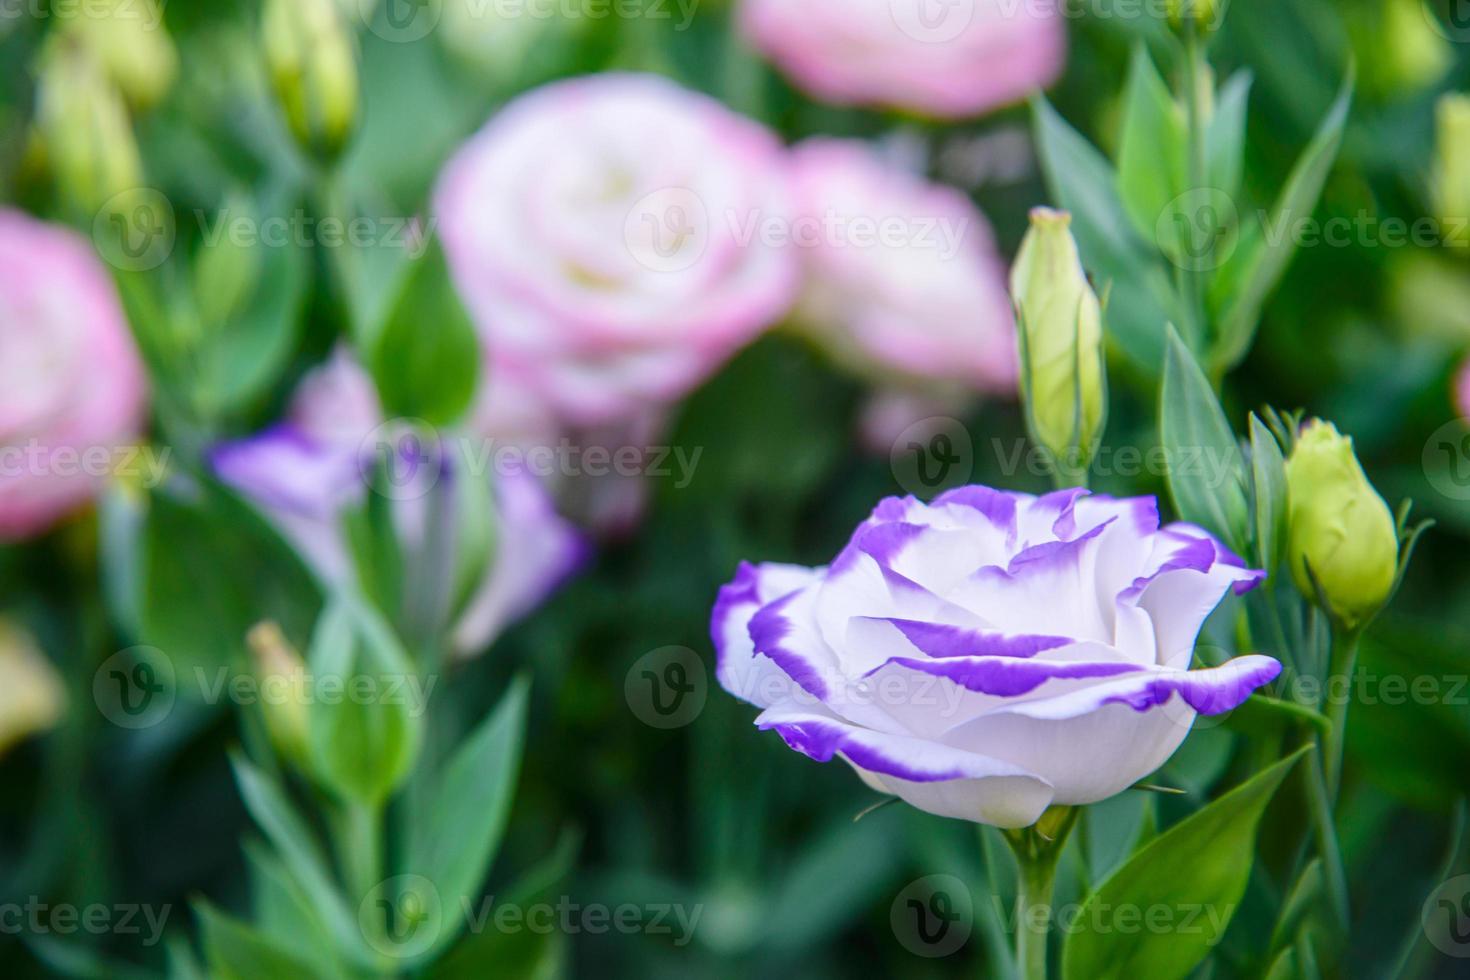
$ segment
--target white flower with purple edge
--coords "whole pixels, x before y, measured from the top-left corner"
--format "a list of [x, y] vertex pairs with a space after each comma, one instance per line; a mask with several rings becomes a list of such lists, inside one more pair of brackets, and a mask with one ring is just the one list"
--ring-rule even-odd
[[1264, 579], [1201, 529], [1184, 523], [1161, 527], [1154, 498], [1115, 499], [1071, 489], [1039, 497], [976, 486], [948, 492], [928, 505], [912, 498], [884, 500], [828, 568], [746, 563], [721, 591], [711, 620], [720, 682], [728, 691], [763, 709], [756, 725], [777, 731], [791, 747], [821, 762], [842, 756], [869, 786], [932, 813], [1011, 828], [1031, 825], [1051, 805], [1087, 805], [1118, 794], [1162, 766], [1185, 739], [1196, 715], [1229, 712], [1280, 673], [1280, 664], [1269, 656], [1243, 656], [1211, 669], [1189, 669], [1202, 624], [1229, 591], [1246, 592]]

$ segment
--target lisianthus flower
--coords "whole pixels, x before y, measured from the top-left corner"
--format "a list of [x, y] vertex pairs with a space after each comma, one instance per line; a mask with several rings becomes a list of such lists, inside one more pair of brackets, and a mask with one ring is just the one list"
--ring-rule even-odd
[[146, 415], [146, 375], [118, 296], [107, 271], [85, 240], [68, 229], [39, 222], [22, 213], [0, 209], [0, 398], [0, 541], [23, 539], [42, 532], [95, 497], [103, 486], [113, 455], [137, 439]]
[[741, 21], [752, 43], [809, 93], [831, 103], [901, 109], [941, 118], [970, 117], [1019, 100], [1032, 90], [1049, 84], [1059, 74], [1065, 58], [1065, 28], [1055, 0], [974, 0], [933, 6], [930, 0], [742, 0]]
[[[306, 377], [298, 388], [287, 420], [252, 438], [215, 447], [211, 460], [220, 479], [258, 506], [327, 586], [352, 583], [355, 575], [343, 523], [345, 510], [362, 502], [378, 455], [383, 415], [371, 380], [351, 355], [339, 350], [329, 362]], [[503, 629], [538, 606], [586, 560], [586, 544], [581, 534], [558, 514], [547, 491], [533, 475], [517, 469], [488, 473], [497, 517], [493, 558], [457, 614], [452, 639], [456, 650], [465, 656], [483, 651]], [[423, 467], [394, 497], [394, 520], [399, 536], [411, 546], [423, 539], [427, 495], [448, 490], [452, 481], [477, 478], [480, 474], [455, 472], [456, 458], [446, 450], [427, 447], [423, 458], [402, 461], [412, 467]]]
[[775, 135], [710, 98], [655, 75], [607, 73], [557, 82], [524, 95], [505, 107], [453, 157], [439, 181], [434, 206], [455, 281], [496, 363], [525, 382], [568, 426], [595, 427], [621, 424], [672, 404], [697, 386], [735, 352], [782, 317], [794, 299], [797, 277], [793, 255], [758, 233], [764, 222], [786, 213], [784, 151]]
[[1076, 490], [1036, 497], [975, 486], [949, 492], [928, 505], [912, 498], [884, 500], [828, 568], [748, 563], [721, 592], [711, 621], [720, 681], [729, 692], [763, 709], [756, 724], [776, 731], [793, 748], [819, 761], [842, 757], [870, 787], [933, 813], [1011, 828], [1032, 825], [1048, 806], [1093, 804], [1127, 789], [1162, 765], [1185, 739], [1197, 715], [1228, 712], [1281, 672], [1276, 659], [1251, 654], [1208, 669], [1190, 669], [1196, 640], [1204, 621], [1228, 593], [1247, 591], [1262, 579], [1203, 530], [1180, 523], [1161, 527], [1154, 498], [1113, 499]]

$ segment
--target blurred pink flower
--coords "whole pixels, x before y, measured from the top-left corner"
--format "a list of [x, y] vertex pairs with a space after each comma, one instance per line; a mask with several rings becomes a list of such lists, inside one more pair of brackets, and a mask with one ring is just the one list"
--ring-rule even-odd
[[1455, 387], [1455, 404], [1462, 418], [1470, 419], [1470, 359], [1467, 359], [1460, 367]]
[[793, 256], [754, 233], [762, 219], [785, 213], [784, 154], [774, 135], [715, 101], [652, 75], [606, 74], [553, 83], [511, 102], [449, 162], [435, 194], [442, 238], [458, 285], [496, 361], [536, 395], [561, 422], [580, 427], [603, 426], [639, 418], [685, 396], [736, 351], [785, 314], [796, 289]]
[[138, 437], [144, 424], [147, 398], [145, 372], [113, 283], [86, 240], [66, 228], [45, 224], [17, 211], [0, 209], [0, 540], [17, 540], [41, 533], [97, 495], [121, 450]]
[[1055, 0], [854, 0], [743, 0], [741, 11], [746, 34], [759, 49], [811, 94], [835, 104], [889, 107], [945, 118], [974, 116], [1018, 100], [1057, 78], [1065, 59], [1065, 29]]
[[[649, 495], [648, 474], [650, 455], [667, 431], [666, 411], [661, 408], [648, 408], [609, 424], [593, 427], [570, 426], [562, 422], [547, 400], [538, 395], [530, 379], [520, 375], [512, 365], [490, 360], [481, 397], [468, 425], [495, 450], [526, 461], [558, 500], [561, 510], [600, 538], [620, 538], [635, 530], [646, 510]], [[589, 451], [611, 460], [627, 460], [630, 453], [638, 458], [637, 464], [589, 467], [583, 464]]]
[[1018, 371], [1014, 319], [1007, 293], [1004, 268], [986, 219], [961, 191], [931, 183], [883, 162], [869, 145], [855, 141], [814, 140], [795, 149], [794, 182], [798, 216], [792, 234], [805, 261], [805, 289], [796, 311], [796, 322], [851, 369], [886, 386], [916, 391], [929, 397], [948, 392], [1014, 393]]

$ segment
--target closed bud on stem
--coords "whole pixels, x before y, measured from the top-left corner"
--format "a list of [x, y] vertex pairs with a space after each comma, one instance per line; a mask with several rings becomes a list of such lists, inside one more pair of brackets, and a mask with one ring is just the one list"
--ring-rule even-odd
[[1332, 424], [1314, 419], [1304, 430], [1286, 466], [1289, 506], [1288, 558], [1296, 582], [1306, 596], [1324, 602], [1330, 615], [1346, 629], [1358, 629], [1382, 607], [1392, 592], [1398, 574], [1399, 540], [1396, 522], [1385, 501], [1370, 484], [1355, 455], [1351, 438], [1340, 435]]
[[62, 683], [54, 667], [39, 649], [30, 633], [0, 618], [0, 755], [25, 738], [53, 727], [60, 719], [65, 707], [65, 694]]
[[106, 74], [132, 107], [140, 110], [152, 107], [163, 97], [177, 76], [178, 55], [162, 21], [162, 7], [158, 0], [92, 0], [80, 13], [63, 21], [64, 30], [70, 40], [89, 49]]
[[263, 17], [262, 40], [268, 72], [279, 103], [294, 138], [309, 153], [326, 164], [335, 160], [344, 150], [356, 127], [359, 111], [359, 80], [354, 38], [340, 6], [333, 0], [267, 0]]
[[1202, 31], [1213, 30], [1217, 25], [1217, 18], [1222, 0], [1166, 0], [1166, 10], [1170, 26], [1176, 30], [1181, 30], [1192, 23]]
[[38, 96], [37, 122], [51, 171], [64, 198], [83, 213], [95, 213], [117, 195], [142, 185], [142, 164], [129, 113], [121, 95], [87, 48], [64, 42], [53, 46], [43, 59]]
[[1450, 93], [1440, 98], [1436, 108], [1436, 146], [1433, 181], [1434, 210], [1445, 232], [1447, 245], [1463, 247], [1470, 245], [1470, 234], [1465, 226], [1470, 222], [1470, 95]]
[[1067, 470], [1085, 470], [1100, 439], [1106, 415], [1106, 385], [1103, 361], [1101, 305], [1082, 268], [1068, 213], [1039, 207], [1031, 212], [1031, 226], [1019, 251], [1011, 276], [1012, 299], [1017, 312], [1022, 362], [1022, 386], [1028, 418], [1034, 437]]
[[251, 629], [246, 640], [253, 656], [261, 693], [260, 701], [268, 735], [273, 745], [283, 758], [302, 768], [306, 766], [309, 755], [308, 741], [310, 700], [307, 688], [309, 680], [303, 660], [274, 622], [262, 622]]
[[1392, 99], [1420, 91], [1438, 81], [1454, 61], [1453, 45], [1441, 34], [1430, 7], [1422, 0], [1381, 0], [1373, 4], [1345, 4], [1342, 11], [1363, 92], [1382, 99]]

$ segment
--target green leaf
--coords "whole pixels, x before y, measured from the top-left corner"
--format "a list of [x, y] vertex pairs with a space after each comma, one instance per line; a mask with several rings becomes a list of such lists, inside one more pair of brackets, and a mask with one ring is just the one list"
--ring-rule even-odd
[[[516, 680], [490, 717], [457, 749], [430, 789], [423, 810], [415, 817], [405, 870], [430, 879], [447, 906], [457, 909], [470, 905], [482, 892], [485, 877], [508, 822], [520, 765], [524, 739], [529, 683], [524, 677]], [[442, 948], [455, 938], [465, 917], [451, 915], [434, 948]]]
[[183, 935], [175, 935], [166, 942], [167, 980], [208, 980], [203, 968], [198, 962], [195, 953], [188, 940]]
[[335, 944], [321, 917], [297, 879], [292, 876], [278, 856], [259, 840], [253, 838], [245, 841], [243, 847], [250, 879], [254, 921], [262, 931], [279, 939], [285, 949], [302, 960], [312, 964], [327, 976], [340, 976], [344, 971], [335, 953]]
[[1233, 200], [1240, 191], [1249, 97], [1253, 81], [1253, 75], [1245, 69], [1233, 74], [1220, 91], [1214, 114], [1207, 127], [1206, 140], [1207, 169], [1209, 185]]
[[1155, 373], [1163, 355], [1166, 323], [1182, 320], [1182, 308], [1155, 246], [1138, 235], [1117, 192], [1118, 178], [1109, 162], [1057, 113], [1043, 97], [1033, 100], [1034, 125], [1041, 165], [1054, 203], [1072, 214], [1072, 228], [1085, 266], [1109, 291], [1106, 329], [1120, 351], [1149, 377]]
[[[429, 976], [436, 980], [476, 980], [491, 975], [532, 980], [549, 980], [565, 973], [565, 938], [554, 931], [537, 935], [528, 929], [517, 933], [498, 931], [490, 927], [468, 937], [434, 967]], [[534, 903], [546, 901], [548, 896], [573, 870], [580, 845], [580, 834], [564, 831], [552, 853], [532, 868], [514, 885], [507, 890], [501, 905], [527, 907]]]
[[[1251, 868], [1256, 832], [1261, 816], [1280, 784], [1308, 748], [1267, 769], [1165, 832], [1140, 850], [1088, 897], [1063, 947], [1062, 976], [1067, 980], [1174, 980], [1187, 976], [1220, 940], [1245, 891]], [[1127, 909], [1133, 923], [1146, 923], [1152, 909], [1165, 909], [1175, 925], [1193, 909], [1202, 912], [1191, 923], [1199, 928], [1130, 928], [1124, 933], [1122, 916]]]
[[[238, 305], [226, 308], [220, 318], [205, 317], [193, 369], [197, 404], [213, 414], [235, 410], [263, 394], [279, 377], [288, 364], [298, 341], [309, 280], [304, 250], [294, 245], [275, 247], [259, 244], [247, 254], [260, 266], [258, 282]], [[200, 295], [198, 302], [205, 305], [207, 297]], [[214, 254], [215, 249], [206, 249], [206, 254]]]
[[410, 265], [397, 296], [390, 303], [385, 321], [374, 340], [369, 363], [387, 414], [392, 417], [420, 419], [434, 425], [452, 425], [470, 408], [478, 382], [481, 357], [479, 343], [472, 321], [458, 298], [442, 248], [437, 241]]
[[1160, 395], [1160, 437], [1168, 468], [1168, 482], [1178, 515], [1184, 520], [1199, 525], [1216, 534], [1237, 553], [1244, 553], [1251, 539], [1244, 470], [1236, 438], [1211, 387], [1195, 359], [1171, 326]]
[[488, 976], [508, 980], [553, 980], [566, 974], [566, 939], [560, 932], [523, 928], [515, 931], [485, 930], [468, 939], [429, 973], [431, 980], [482, 980]]
[[1287, 493], [1284, 455], [1276, 438], [1253, 412], [1249, 417], [1256, 553], [1257, 565], [1273, 577], [1284, 559], [1287, 533]]
[[1134, 49], [1124, 100], [1124, 117], [1117, 161], [1119, 190], [1122, 201], [1138, 232], [1146, 239], [1155, 240], [1160, 227], [1173, 227], [1160, 222], [1172, 203], [1188, 187], [1186, 125], [1183, 114], [1151, 60], [1143, 43], [1139, 42]]
[[[901, 811], [889, 811], [854, 823], [845, 814], [811, 846], [803, 849], [780, 873], [763, 900], [764, 923], [759, 930], [759, 948], [764, 951], [811, 949], [861, 915], [891, 881], [898, 868], [898, 856], [884, 844], [891, 839]], [[845, 882], [842, 888], [831, 887], [836, 879]]]
[[1218, 324], [1218, 334], [1211, 353], [1211, 363], [1223, 371], [1235, 366], [1248, 352], [1265, 303], [1283, 277], [1296, 250], [1293, 225], [1312, 216], [1341, 144], [1353, 93], [1353, 76], [1349, 74], [1313, 139], [1295, 165], [1273, 209], [1268, 226], [1243, 237], [1239, 247], [1222, 275], [1227, 291], [1223, 295], [1212, 289], [1212, 298], [1222, 311]]
[[296, 957], [272, 938], [244, 923], [230, 917], [201, 900], [194, 906], [201, 923], [202, 941], [213, 980], [256, 980], [267, 977], [314, 979], [328, 980], [309, 964]]
[[243, 757], [235, 755], [231, 760], [242, 799], [249, 814], [281, 856], [282, 864], [297, 882], [341, 949], [357, 962], [372, 962], [371, 954], [365, 946], [357, 919], [332, 878], [327, 861], [312, 830], [298, 813], [278, 783]]
[[155, 492], [149, 500], [138, 558], [144, 573], [136, 594], [142, 598], [139, 618], [142, 641], [167, 653], [180, 680], [179, 693], [203, 697], [198, 684], [182, 682], [195, 678], [195, 668], [211, 672], [244, 658], [246, 633], [257, 623], [268, 618], [279, 623], [288, 636], [304, 636], [320, 605], [320, 594], [313, 579], [292, 550], [245, 503], [207, 482], [194, 497], [185, 498], [165, 492]]
[[423, 724], [421, 697], [427, 693], [406, 653], [379, 614], [359, 601], [340, 595], [333, 597], [318, 622], [307, 661], [317, 690], [309, 715], [309, 738], [314, 775], [341, 796], [369, 806], [378, 806], [401, 784], [418, 756]]

